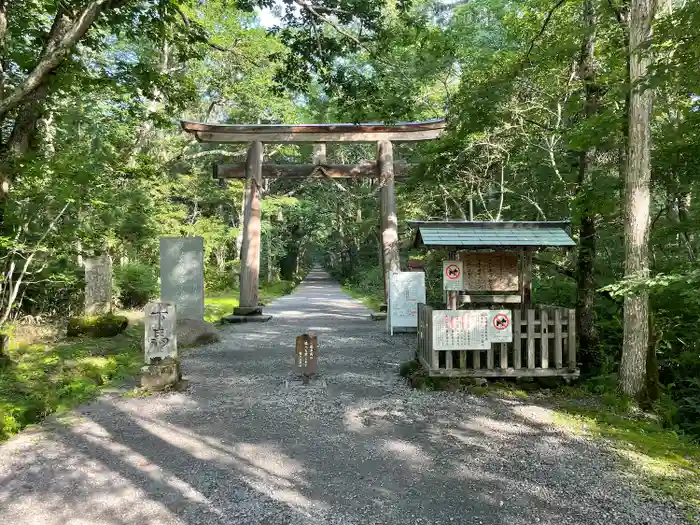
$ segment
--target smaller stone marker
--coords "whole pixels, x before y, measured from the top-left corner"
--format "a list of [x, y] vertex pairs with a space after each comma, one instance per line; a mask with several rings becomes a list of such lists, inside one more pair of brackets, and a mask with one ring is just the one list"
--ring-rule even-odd
[[318, 374], [318, 353], [317, 336], [308, 334], [304, 334], [296, 337], [295, 366], [296, 373], [301, 374], [304, 379], [305, 385], [308, 381], [308, 379]]
[[110, 257], [107, 254], [102, 256], [86, 259], [84, 264], [85, 270], [85, 315], [99, 315], [111, 312], [112, 292], [112, 266]]
[[161, 390], [178, 382], [181, 377], [179, 361], [177, 356], [176, 313], [176, 308], [174, 304], [166, 302], [153, 302], [146, 305], [144, 322], [145, 328], [144, 355], [146, 366], [142, 367], [142, 387], [152, 390]]
[[146, 305], [145, 310], [145, 362], [148, 364], [152, 363], [154, 359], [177, 358], [176, 319], [176, 309], [174, 304], [167, 302], [151, 302]]

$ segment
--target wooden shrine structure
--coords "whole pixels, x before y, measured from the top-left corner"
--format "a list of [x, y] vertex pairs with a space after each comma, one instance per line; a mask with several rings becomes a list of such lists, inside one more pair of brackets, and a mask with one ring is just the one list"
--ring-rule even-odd
[[[385, 278], [385, 296], [388, 288], [387, 277], [391, 271], [399, 271], [398, 235], [394, 183], [396, 176], [405, 170], [406, 164], [394, 162], [393, 143], [432, 140], [438, 137], [447, 125], [443, 119], [434, 121], [403, 123], [394, 125], [374, 124], [302, 124], [294, 125], [272, 124], [246, 125], [211, 124], [186, 121], [181, 122], [182, 129], [191, 134], [200, 142], [219, 143], [249, 143], [246, 163], [217, 165], [213, 172], [218, 179], [245, 178], [245, 206], [241, 255], [240, 304], [234, 312], [235, 316], [261, 316], [262, 310], [258, 303], [261, 238], [261, 211], [260, 198], [263, 178], [305, 178], [319, 173], [325, 177], [335, 179], [369, 177], [379, 179], [381, 186], [380, 205], [382, 254]], [[276, 165], [263, 162], [263, 146], [267, 143], [314, 143], [314, 156], [312, 164], [292, 165]], [[377, 143], [377, 160], [354, 165], [328, 165], [326, 157], [326, 143]]]
[[[567, 232], [568, 222], [492, 221], [415, 221], [410, 224], [417, 229], [413, 247], [441, 248], [449, 251], [451, 261], [445, 261], [443, 272], [461, 273], [459, 289], [447, 292], [447, 310], [440, 310], [421, 303], [418, 307], [418, 338], [417, 357], [431, 376], [466, 377], [513, 377], [554, 376], [573, 378], [579, 375], [576, 358], [576, 310], [551, 306], [536, 306], [532, 304], [531, 281], [532, 256], [535, 251], [550, 248], [568, 248], [576, 245]], [[502, 338], [498, 331], [497, 322], [503, 327], [508, 327], [511, 337]], [[495, 341], [489, 337], [495, 332]]]

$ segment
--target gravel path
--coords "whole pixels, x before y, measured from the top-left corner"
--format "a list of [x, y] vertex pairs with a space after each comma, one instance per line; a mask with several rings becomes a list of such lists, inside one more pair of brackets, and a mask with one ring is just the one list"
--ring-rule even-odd
[[[408, 389], [396, 375], [397, 364], [412, 356], [413, 336], [385, 336], [382, 324], [369, 321], [367, 309], [347, 296], [321, 272], [315, 272], [291, 295], [278, 300], [267, 310], [275, 316], [270, 323], [223, 327], [221, 343], [194, 350], [183, 361], [184, 374], [192, 383], [187, 392], [133, 399], [106, 396], [75, 411], [73, 417], [50, 420], [38, 430], [26, 432], [0, 447], [0, 524], [110, 524], [270, 524], [524, 524], [639, 524], [684, 523], [673, 507], [650, 502], [615, 467], [612, 458], [595, 444], [560, 433], [549, 424], [552, 414], [545, 409], [515, 401], [496, 400], [443, 392], [425, 393]], [[308, 387], [284, 383], [292, 363], [294, 336], [309, 330], [318, 333], [323, 381]]]

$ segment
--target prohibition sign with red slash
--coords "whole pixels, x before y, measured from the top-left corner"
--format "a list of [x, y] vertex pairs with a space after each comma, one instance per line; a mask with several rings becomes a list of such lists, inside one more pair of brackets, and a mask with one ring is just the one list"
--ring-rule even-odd
[[492, 323], [495, 329], [500, 331], [505, 330], [509, 327], [510, 321], [507, 315], [500, 313], [493, 317]]
[[461, 272], [460, 267], [456, 264], [451, 264], [446, 267], [445, 272], [446, 277], [450, 280], [455, 280], [459, 279]]

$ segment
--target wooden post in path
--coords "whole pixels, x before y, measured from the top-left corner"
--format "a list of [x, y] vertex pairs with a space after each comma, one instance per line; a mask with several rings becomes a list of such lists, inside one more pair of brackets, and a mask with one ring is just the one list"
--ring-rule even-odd
[[234, 314], [241, 315], [258, 314], [262, 312], [262, 308], [258, 306], [258, 293], [260, 262], [261, 234], [261, 212], [260, 193], [262, 182], [261, 178], [263, 157], [263, 144], [259, 141], [254, 141], [248, 148], [246, 169], [247, 175], [245, 193], [245, 209], [243, 229], [243, 239], [241, 255], [240, 302], [240, 306], [234, 310]]
[[397, 219], [395, 199], [393, 146], [391, 141], [384, 140], [377, 143], [377, 171], [381, 186], [380, 208], [381, 214], [381, 235], [384, 278], [384, 290], [385, 304], [387, 303], [389, 288], [389, 278], [390, 272], [399, 272], [398, 234]]

